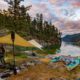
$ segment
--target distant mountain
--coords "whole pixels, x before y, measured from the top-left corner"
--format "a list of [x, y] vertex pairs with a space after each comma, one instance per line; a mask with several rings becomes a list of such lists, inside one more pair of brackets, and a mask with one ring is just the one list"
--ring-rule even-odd
[[65, 42], [80, 42], [80, 33], [77, 34], [67, 35], [61, 39]]

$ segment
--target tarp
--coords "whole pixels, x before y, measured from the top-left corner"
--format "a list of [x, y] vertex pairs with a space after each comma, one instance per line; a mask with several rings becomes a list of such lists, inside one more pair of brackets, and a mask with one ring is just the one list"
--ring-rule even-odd
[[[26, 40], [21, 37], [17, 34], [15, 32], [15, 40], [14, 45], [26, 47], [35, 47], [35, 46]], [[1, 37], [0, 38], [0, 44], [13, 44], [11, 38], [11, 34], [8, 34], [8, 35]]]
[[41, 45], [36, 41], [34, 39], [29, 41], [27, 42], [29, 42], [35, 46], [40, 49], [42, 49], [42, 45]]
[[69, 71], [73, 69], [79, 65], [79, 59], [75, 59], [74, 62], [72, 62], [66, 66]]

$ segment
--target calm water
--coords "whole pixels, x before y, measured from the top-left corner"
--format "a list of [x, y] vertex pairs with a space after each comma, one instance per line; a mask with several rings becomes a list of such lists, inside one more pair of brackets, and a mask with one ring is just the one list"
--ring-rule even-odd
[[61, 49], [60, 54], [65, 55], [78, 56], [80, 56], [80, 47], [69, 44], [67, 44], [64, 42], [63, 41], [60, 49], [60, 51]]

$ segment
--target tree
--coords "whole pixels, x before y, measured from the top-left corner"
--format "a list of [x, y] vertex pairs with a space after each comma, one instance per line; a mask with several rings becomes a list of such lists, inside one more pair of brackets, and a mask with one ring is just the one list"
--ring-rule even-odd
[[23, 33], [20, 31], [27, 30], [25, 29], [27, 26], [26, 17], [26, 13], [30, 8], [31, 6], [24, 7], [23, 5], [21, 6], [20, 7], [20, 3], [25, 0], [3, 0], [6, 1], [9, 5], [9, 10], [8, 8], [9, 16], [10, 18], [14, 18], [12, 19], [13, 23], [12, 24], [14, 25], [11, 29], [19, 33], [19, 32]]
[[42, 14], [36, 14], [36, 17], [35, 18], [31, 18], [31, 16], [27, 12], [30, 8], [31, 6], [26, 7], [23, 5], [20, 6], [20, 3], [25, 0], [4, 0], [9, 4], [9, 8], [7, 12], [9, 13], [9, 15], [6, 15], [6, 13], [5, 15], [6, 11], [4, 11], [4, 14], [1, 14], [0, 15], [0, 25], [3, 29], [4, 27], [10, 29], [8, 30], [13, 30], [18, 33], [22, 36], [26, 38], [27, 39], [33, 39], [33, 38], [35, 39], [41, 44], [46, 47], [51, 47], [49, 46], [57, 45], [57, 43], [60, 47], [61, 43], [61, 34], [59, 30], [53, 25], [52, 24], [51, 22], [45, 21]]
[[61, 42], [61, 38], [60, 40], [61, 36], [61, 35], [58, 29], [54, 27], [56, 26], [52, 25], [51, 21], [50, 23], [47, 21], [43, 20], [43, 15], [42, 14], [38, 14], [37, 13], [36, 18], [33, 19], [31, 24], [30, 31], [30, 35], [32, 35], [32, 37], [36, 39], [36, 41], [37, 39], [39, 43], [46, 47], [49, 47], [53, 45], [60, 44]]

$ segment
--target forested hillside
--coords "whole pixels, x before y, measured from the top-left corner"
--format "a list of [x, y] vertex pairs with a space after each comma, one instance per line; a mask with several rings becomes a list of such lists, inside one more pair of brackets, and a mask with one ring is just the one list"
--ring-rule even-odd
[[13, 0], [15, 1], [11, 0], [4, 0], [9, 4], [9, 8], [6, 12], [5, 10], [1, 11], [0, 12], [0, 29], [5, 29], [3, 28], [10, 30], [8, 31], [12, 31], [12, 30], [19, 34], [28, 40], [31, 39], [35, 39], [44, 46], [52, 46], [58, 44], [60, 47], [61, 43], [61, 34], [57, 28], [53, 25], [52, 24], [50, 21], [45, 21], [44, 17], [43, 19], [43, 14], [41, 14], [37, 13], [36, 16], [37, 17], [32, 18], [27, 11], [33, 6], [29, 6], [25, 7], [24, 5], [20, 5], [20, 3], [24, 0]]

